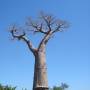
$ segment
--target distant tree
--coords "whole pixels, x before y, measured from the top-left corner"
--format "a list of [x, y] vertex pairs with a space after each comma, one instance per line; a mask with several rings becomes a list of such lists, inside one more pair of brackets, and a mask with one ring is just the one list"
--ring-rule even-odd
[[3, 90], [3, 87], [0, 83], [0, 90]]
[[59, 86], [55, 86], [52, 88], [49, 89], [51, 90], [64, 90], [68, 88], [69, 86], [65, 83], [61, 83], [61, 85]]
[[62, 90], [64, 90], [69, 87], [66, 83], [61, 83], [61, 86]]
[[5, 86], [4, 86], [0, 84], [0, 90], [16, 90], [16, 87], [12, 87], [7, 85]]
[[62, 88], [58, 86], [54, 86], [52, 90], [62, 90]]
[[22, 90], [27, 90], [27, 88], [23, 89], [22, 87]]
[[[26, 21], [26, 26], [28, 30], [25, 30], [27, 29], [16, 27], [14, 24], [11, 28], [10, 31], [13, 37], [14, 38], [18, 40], [20, 40], [24, 41], [27, 45], [29, 49], [33, 54], [35, 58], [34, 76], [33, 85], [33, 90], [48, 90], [48, 85], [47, 74], [46, 59], [46, 55], [45, 57], [46, 51], [46, 46], [48, 42], [55, 33], [59, 32], [63, 32], [66, 27], [67, 29], [68, 23], [65, 21], [57, 19], [51, 15], [46, 14], [42, 13], [41, 13], [39, 17], [38, 21], [34, 21], [30, 19], [32, 18], [28, 18], [27, 23]], [[29, 34], [31, 34], [27, 31], [29, 31], [35, 34], [37, 34], [40, 36], [38, 37], [39, 39], [42, 34], [42, 36], [37, 48], [34, 47], [31, 41], [31, 39], [27, 39], [31, 37]]]

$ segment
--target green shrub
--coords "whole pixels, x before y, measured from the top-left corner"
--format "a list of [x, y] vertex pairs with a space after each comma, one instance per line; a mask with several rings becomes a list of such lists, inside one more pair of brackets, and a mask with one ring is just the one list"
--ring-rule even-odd
[[16, 87], [12, 87], [7, 85], [5, 86], [4, 86], [0, 84], [0, 90], [16, 90]]

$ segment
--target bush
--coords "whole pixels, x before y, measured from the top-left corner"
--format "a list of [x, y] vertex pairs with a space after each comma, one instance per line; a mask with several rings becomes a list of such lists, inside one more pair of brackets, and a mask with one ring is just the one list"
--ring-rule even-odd
[[0, 84], [0, 90], [16, 90], [16, 87], [12, 87], [7, 85], [5, 86], [4, 86]]
[[64, 90], [69, 87], [66, 83], [61, 83], [61, 85], [59, 86], [55, 86], [52, 88], [49, 89], [51, 90]]

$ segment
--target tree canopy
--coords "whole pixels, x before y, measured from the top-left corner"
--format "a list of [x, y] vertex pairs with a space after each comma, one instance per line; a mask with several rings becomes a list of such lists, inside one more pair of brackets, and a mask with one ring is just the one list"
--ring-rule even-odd
[[[56, 19], [53, 15], [46, 14], [42, 12], [41, 12], [37, 20], [33, 20], [29, 17], [25, 23], [25, 26], [23, 27], [18, 26], [14, 25], [11, 26], [10, 29], [11, 34], [13, 38], [14, 39], [23, 40], [28, 46], [31, 52], [32, 50], [33, 54], [35, 51], [40, 49], [41, 45], [44, 44], [46, 45], [50, 38], [57, 32], [61, 32], [65, 31], [65, 27], [66, 29], [69, 25], [68, 22], [65, 21], [60, 19]], [[31, 33], [35, 35], [36, 34], [40, 34], [42, 35], [41, 40], [37, 48], [36, 49], [32, 43], [32, 39], [31, 41], [30, 35]]]

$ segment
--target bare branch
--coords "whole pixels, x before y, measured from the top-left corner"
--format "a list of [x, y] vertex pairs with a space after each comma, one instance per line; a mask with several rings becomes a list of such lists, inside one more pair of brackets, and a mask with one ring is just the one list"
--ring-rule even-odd
[[42, 11], [41, 16], [42, 20], [43, 19], [46, 24], [46, 25], [48, 28], [49, 29], [48, 32], [50, 31], [54, 31], [51, 33], [54, 33], [60, 31], [60, 32], [64, 31], [64, 28], [67, 28], [69, 26], [67, 22], [62, 20], [55, 19], [52, 15], [45, 15]]
[[39, 32], [40, 33], [47, 34], [47, 31], [44, 31], [43, 27], [43, 23], [42, 22], [40, 23], [36, 23], [35, 21], [35, 23], [30, 19], [27, 20], [29, 21], [25, 24], [28, 26], [30, 26], [35, 30], [31, 30], [35, 33]]
[[45, 22], [49, 30], [51, 31], [51, 25], [54, 23], [52, 21], [55, 19], [50, 15], [46, 15], [43, 13], [41, 13], [41, 17]]
[[18, 40], [22, 40], [26, 42], [28, 46], [31, 51], [35, 51], [36, 49], [34, 49], [32, 44], [31, 41], [32, 40], [28, 40], [26, 37], [26, 33], [28, 33], [25, 31], [29, 30], [27, 31], [32, 31], [34, 33], [39, 33], [43, 35], [43, 37], [42, 37], [38, 47], [37, 50], [38, 49], [43, 45], [41, 44], [45, 44], [46, 45], [49, 40], [52, 36], [53, 35], [57, 32], [61, 32], [65, 30], [64, 29], [68, 27], [68, 23], [65, 21], [54, 18], [52, 15], [47, 15], [43, 13], [40, 13], [40, 19], [39, 17], [38, 21], [31, 20], [31, 18], [28, 18], [26, 24], [27, 30], [25, 30], [20, 33], [18, 33], [18, 29], [14, 26], [13, 27], [11, 30], [11, 35], [12, 33], [13, 38], [17, 38]]
[[46, 45], [49, 40], [51, 37], [53, 33], [51, 32], [53, 31], [49, 31], [48, 34], [45, 35], [41, 41], [38, 47], [38, 51], [40, 49], [42, 45]]
[[[68, 24], [64, 21], [60, 21], [55, 23], [56, 25], [55, 29], [53, 31], [52, 29], [48, 31], [48, 32], [43, 38], [40, 44], [38, 49], [43, 45], [41, 44], [45, 44], [46, 45], [49, 40], [52, 36], [53, 34], [59, 31], [60, 32], [64, 31], [64, 28], [67, 28]], [[55, 25], [54, 24], [54, 26], [55, 26]]]
[[18, 34], [18, 29], [14, 26], [12, 26], [12, 30], [11, 28], [10, 33], [11, 33], [13, 38], [15, 38], [19, 40], [23, 40], [28, 46], [30, 50], [34, 53], [36, 50], [33, 46], [30, 40], [27, 39], [25, 35], [27, 34], [23, 31], [23, 33], [22, 34]]
[[56, 23], [56, 27], [53, 31], [52, 33], [59, 32], [57, 31], [62, 32], [63, 32], [65, 28], [69, 27], [69, 24], [65, 21], [58, 20], [60, 21]]

